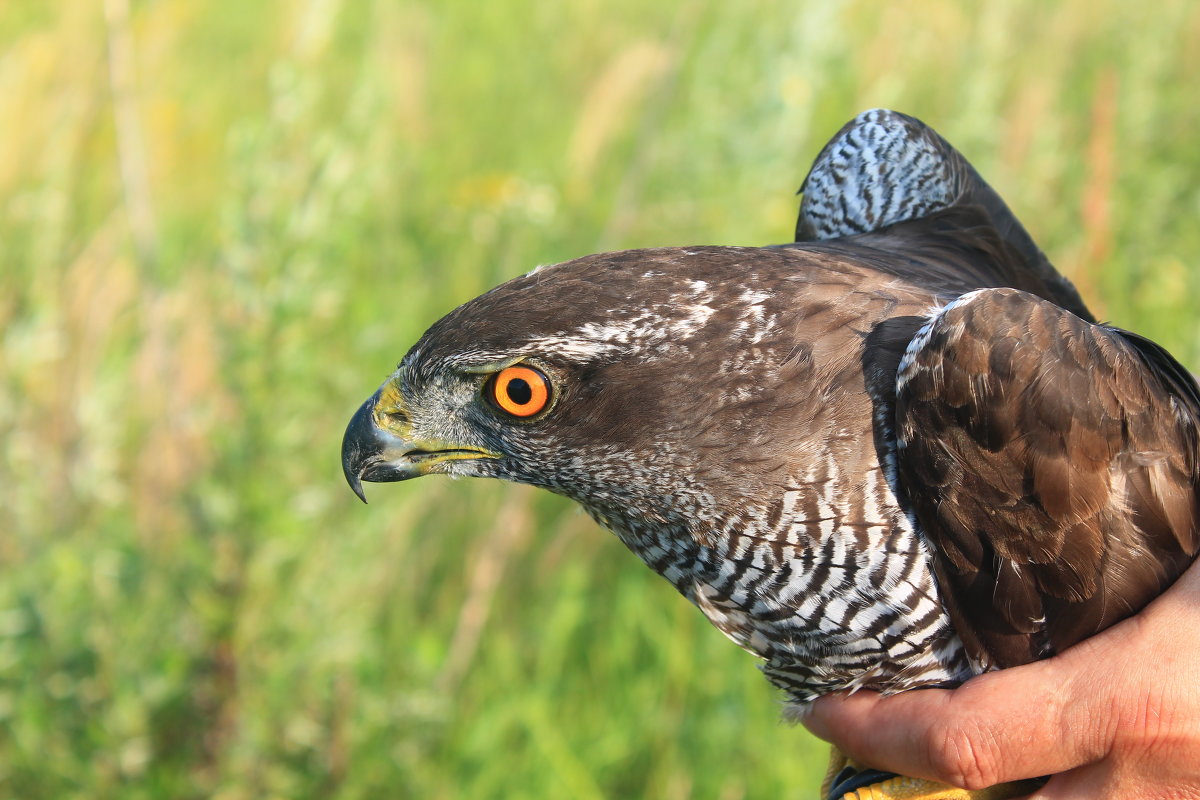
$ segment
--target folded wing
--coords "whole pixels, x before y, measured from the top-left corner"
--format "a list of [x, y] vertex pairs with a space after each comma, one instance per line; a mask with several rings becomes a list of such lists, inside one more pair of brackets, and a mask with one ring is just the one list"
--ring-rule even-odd
[[1200, 506], [1197, 502], [1197, 421], [1200, 417], [1200, 394], [1192, 377], [1164, 350], [1139, 336], [1089, 322], [1038, 297], [1008, 288], [968, 293], [940, 311], [915, 335], [899, 365], [896, 401], [899, 482], [935, 554], [936, 569], [960, 635], [981, 665], [1005, 667], [1050, 655], [1136, 612], [1161, 592], [1186, 568], [1196, 553]]

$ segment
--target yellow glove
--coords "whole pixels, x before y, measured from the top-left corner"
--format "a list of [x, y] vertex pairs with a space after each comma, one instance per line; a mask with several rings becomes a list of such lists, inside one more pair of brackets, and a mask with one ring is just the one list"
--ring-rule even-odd
[[829, 767], [821, 789], [821, 800], [1006, 800], [1031, 793], [1043, 783], [1037, 779], [1007, 783], [976, 791], [971, 791], [924, 779], [912, 778], [860, 766], [841, 753], [836, 747], [832, 747]]

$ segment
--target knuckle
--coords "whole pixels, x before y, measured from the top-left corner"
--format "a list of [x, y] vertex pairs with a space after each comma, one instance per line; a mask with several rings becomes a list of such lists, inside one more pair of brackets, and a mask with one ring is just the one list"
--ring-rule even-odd
[[979, 730], [949, 723], [940, 723], [930, 731], [928, 738], [928, 758], [931, 768], [941, 780], [952, 785], [972, 791], [986, 789], [1000, 781], [998, 767], [994, 755], [994, 749], [986, 744], [988, 737]]
[[1169, 689], [1161, 684], [1156, 684], [1130, 702], [1120, 721], [1118, 741], [1126, 747], [1149, 753], [1171, 749], [1178, 734], [1175, 716], [1175, 704], [1169, 696]]

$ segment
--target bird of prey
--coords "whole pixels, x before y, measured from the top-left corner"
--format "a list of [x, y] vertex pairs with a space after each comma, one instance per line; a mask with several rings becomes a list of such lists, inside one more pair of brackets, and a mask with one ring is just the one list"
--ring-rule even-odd
[[350, 422], [341, 451], [346, 478], [361, 498], [361, 481], [397, 481], [432, 473], [500, 478], [540, 486], [572, 498], [703, 612], [729, 638], [761, 659], [764, 673], [797, 708], [828, 692], [866, 688], [887, 692], [960, 683], [974, 674], [1048, 657], [1138, 611], [1177, 578], [1197, 553], [1199, 389], [1190, 374], [1162, 348], [1141, 336], [1095, 321], [1072, 285], [1054, 269], [1006, 205], [951, 144], [915, 118], [877, 108], [852, 119], [821, 151], [805, 180], [795, 243], [766, 247], [677, 247], [596, 254], [530, 271], [463, 305], [432, 325]]

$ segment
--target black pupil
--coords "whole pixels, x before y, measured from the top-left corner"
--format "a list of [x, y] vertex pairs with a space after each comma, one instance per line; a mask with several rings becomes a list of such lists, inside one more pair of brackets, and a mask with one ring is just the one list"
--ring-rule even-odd
[[526, 380], [519, 378], [514, 378], [506, 384], [506, 392], [510, 400], [517, 405], [524, 405], [529, 403], [532, 399], [533, 394], [531, 386]]

